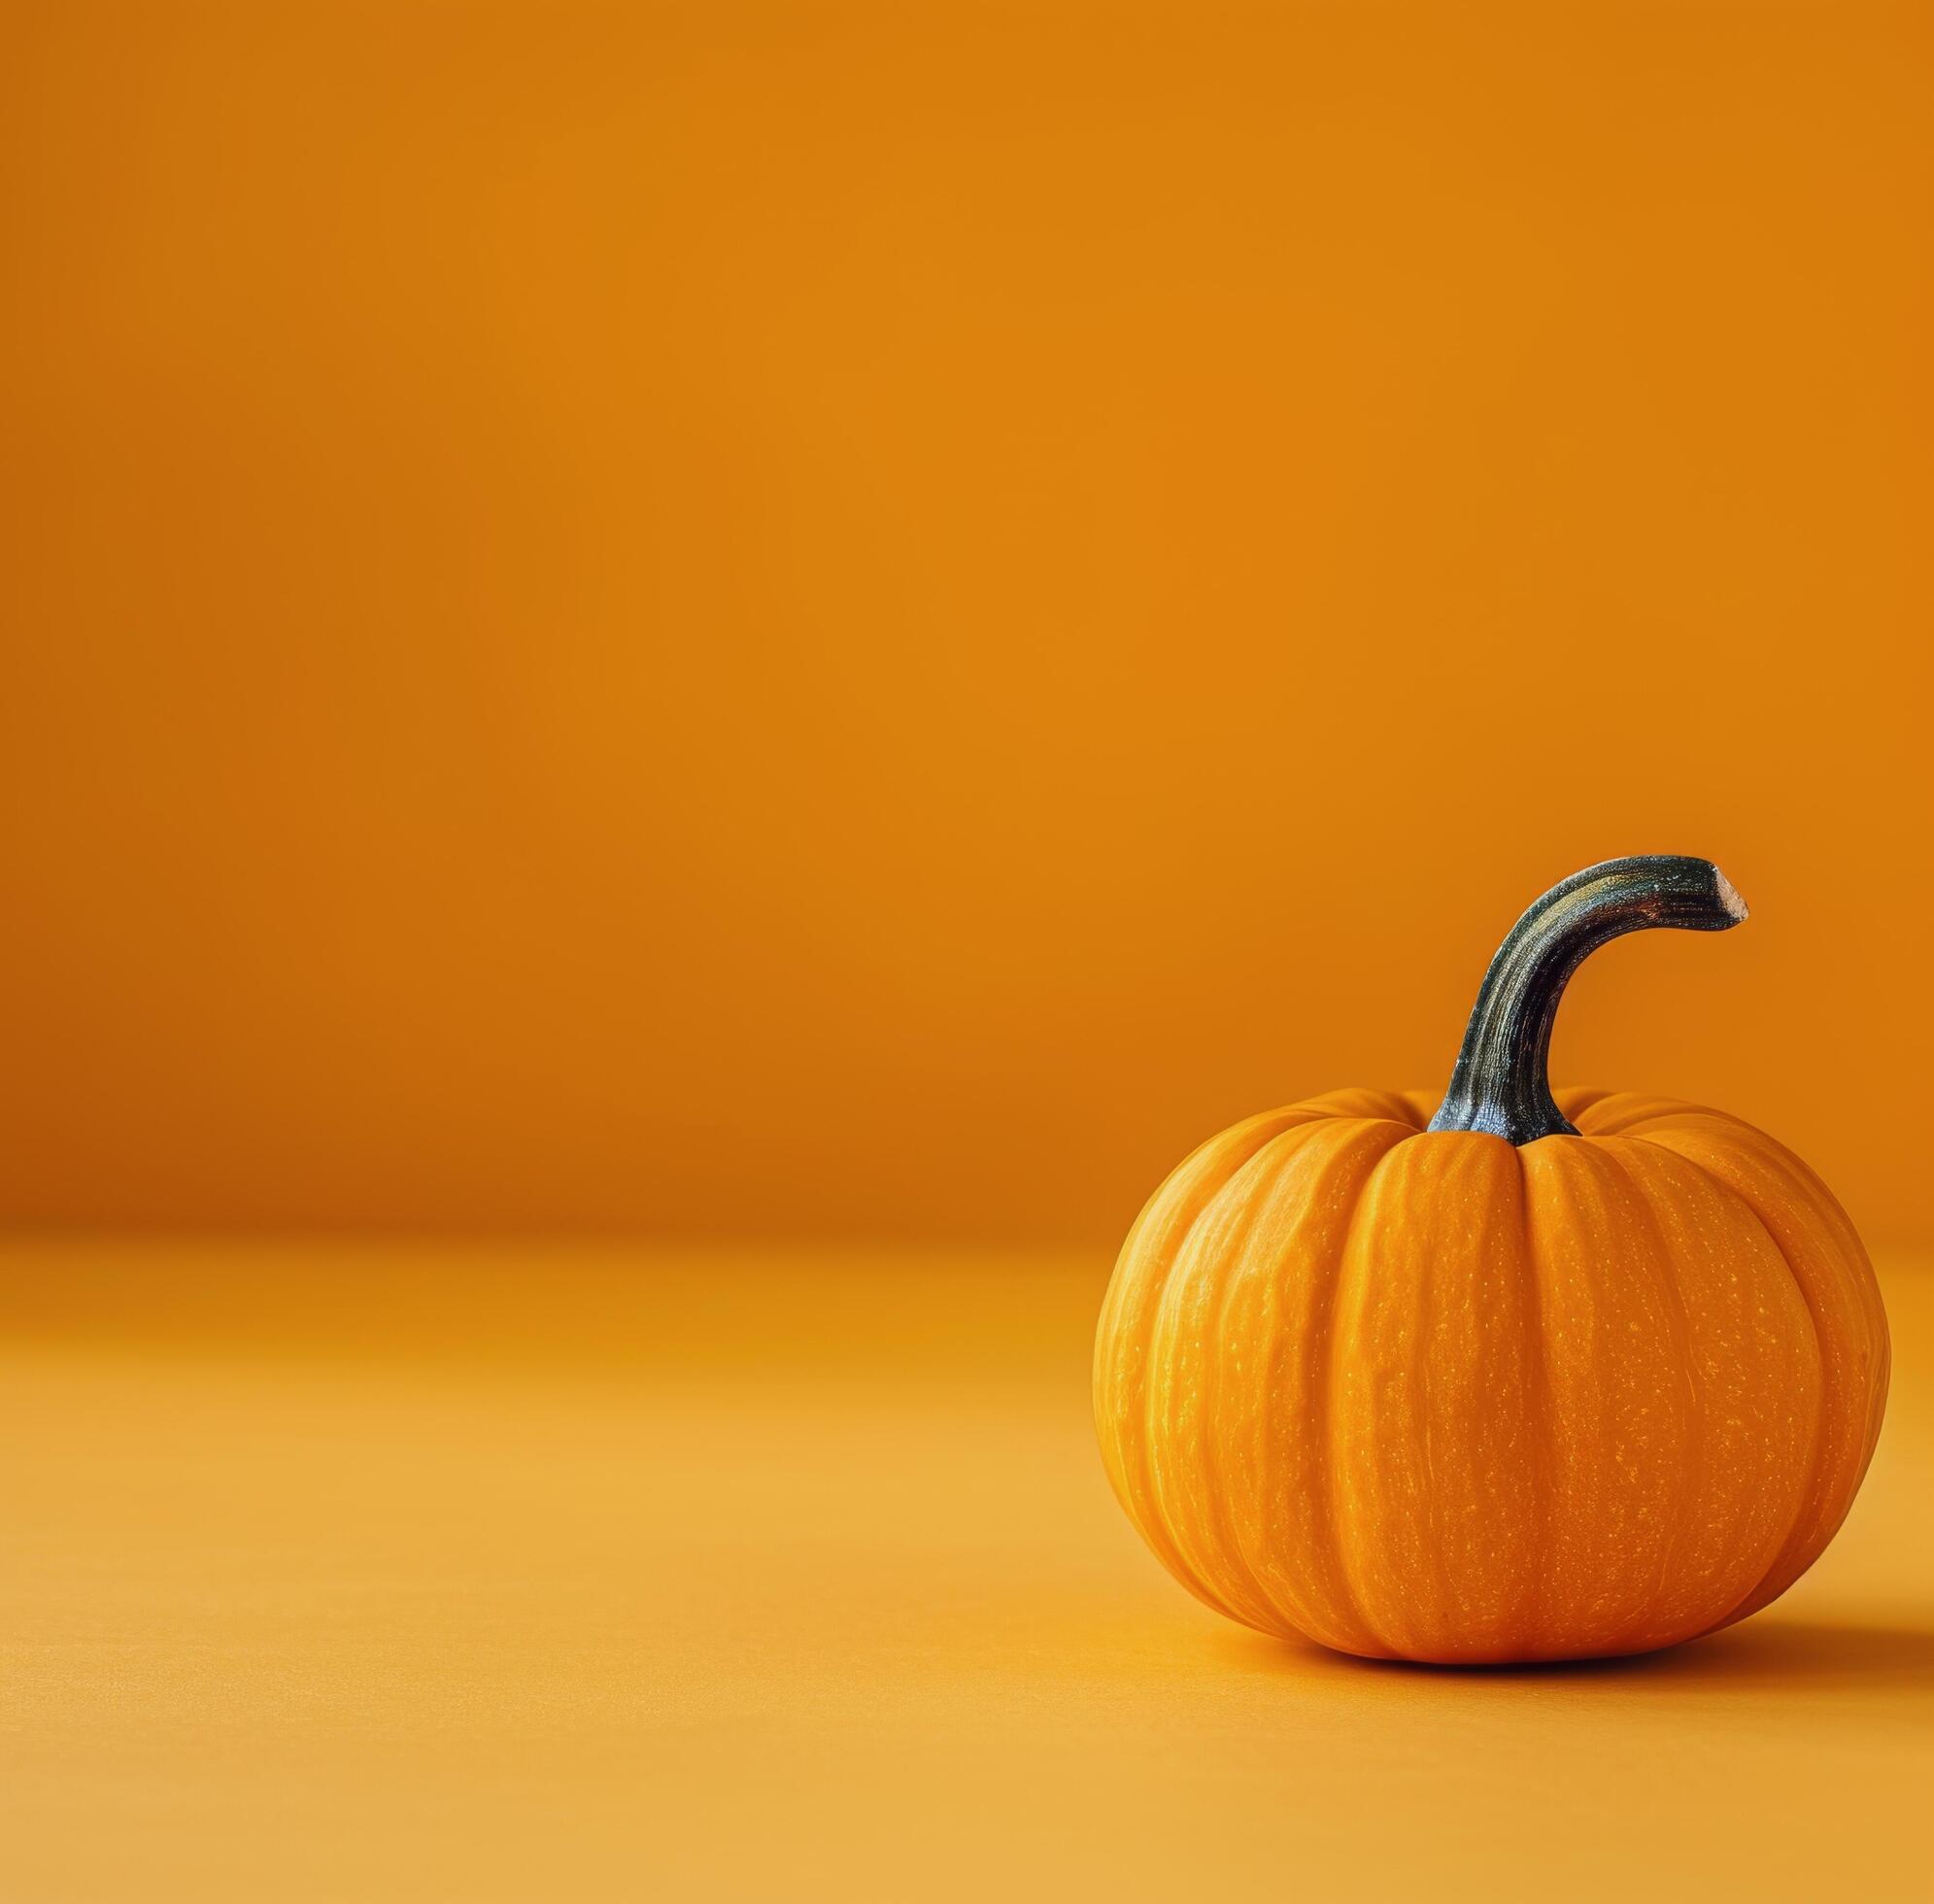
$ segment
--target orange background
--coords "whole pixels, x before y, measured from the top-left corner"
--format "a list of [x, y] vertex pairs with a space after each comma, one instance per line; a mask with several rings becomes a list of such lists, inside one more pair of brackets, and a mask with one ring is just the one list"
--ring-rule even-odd
[[[1934, 1756], [1934, 1221], [1925, 1203], [1934, 514], [1934, 12], [1865, 5], [1134, 4], [16, 0], [0, 28], [0, 1192], [1, 1897], [42, 1904], [492, 1904], [1015, 1898], [1341, 1904], [1923, 1897]], [[1714, 857], [1755, 908], [1742, 933], [1628, 938], [1585, 969], [1558, 1028], [1559, 1075], [1703, 1097], [1768, 1125], [1822, 1168], [1873, 1241], [1894, 1330], [1894, 1400], [1867, 1487], [1822, 1564], [1763, 1615], [1667, 1654], [1549, 1671], [1414, 1672], [1261, 1641], [1178, 1591], [1108, 1496], [1090, 1419], [1091, 1335], [1113, 1249], [1145, 1193], [1194, 1141], [1253, 1109], [1334, 1085], [1441, 1083], [1491, 948], [1539, 890], [1593, 859], [1650, 849]]]
[[1182, 1150], [1238, 1114], [1324, 1087], [1441, 1081], [1490, 947], [1542, 886], [1601, 856], [1662, 849], [1715, 857], [1756, 910], [1746, 933], [1627, 940], [1593, 963], [1559, 1029], [1561, 1075], [1708, 1098], [1770, 1127], [1817, 1163], [1875, 1240], [1925, 1238], [1926, 972], [1934, 159], [1925, 9], [1818, 7], [45, 6], [11, 12], [4, 86], [4, 584], [0, 1204], [33, 1225], [545, 1227], [1109, 1241]]

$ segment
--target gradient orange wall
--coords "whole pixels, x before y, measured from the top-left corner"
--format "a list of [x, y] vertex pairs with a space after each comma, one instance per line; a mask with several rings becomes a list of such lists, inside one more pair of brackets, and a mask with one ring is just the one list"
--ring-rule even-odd
[[32, 1224], [624, 1225], [698, 1232], [1113, 1238], [1181, 1150], [1239, 1113], [1330, 1085], [1440, 1081], [1487, 953], [1522, 902], [1582, 863], [1639, 849], [1716, 857], [1756, 909], [1744, 934], [1626, 940], [1581, 977], [1558, 1036], [1562, 1075], [1706, 1097], [1772, 1127], [1815, 1161], [1876, 1239], [1927, 1237], [1929, 663], [1934, 492], [1934, 28], [1920, 7], [344, 6], [40, 5], [10, 13], [0, 112], [5, 156], [6, 690], [0, 699], [4, 1208]]

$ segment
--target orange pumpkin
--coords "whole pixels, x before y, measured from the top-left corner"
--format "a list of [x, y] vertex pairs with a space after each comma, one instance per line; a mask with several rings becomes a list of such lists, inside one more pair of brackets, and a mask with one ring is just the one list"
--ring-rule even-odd
[[1239, 1622], [1365, 1656], [1471, 1664], [1639, 1653], [1714, 1631], [1766, 1606], [1812, 1565], [1845, 1518], [1876, 1445], [1888, 1379], [1887, 1327], [1870, 1264], [1849, 1218], [1811, 1169], [1766, 1135], [1725, 1113], [1639, 1094], [1548, 1090], [1544, 1071], [1558, 996], [1581, 958], [1617, 934], [1660, 925], [1721, 931], [1747, 916], [1729, 883], [1706, 861], [1655, 855], [1590, 867], [1527, 911], [1491, 964], [1446, 1098], [1348, 1089], [1250, 1118], [1197, 1149], [1150, 1199], [1122, 1249], [1099, 1325], [1094, 1396], [1105, 1463], [1120, 1500], [1154, 1552], [1202, 1600]]

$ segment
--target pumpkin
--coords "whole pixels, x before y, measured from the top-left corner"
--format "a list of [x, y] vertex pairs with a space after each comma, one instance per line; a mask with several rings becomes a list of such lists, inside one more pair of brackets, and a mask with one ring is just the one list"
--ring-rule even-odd
[[1879, 1290], [1856, 1231], [1818, 1176], [1771, 1138], [1724, 1112], [1641, 1094], [1547, 1086], [1551, 1024], [1566, 982], [1585, 955], [1619, 935], [1657, 926], [1722, 932], [1747, 915], [1718, 868], [1701, 859], [1649, 855], [1594, 866], [1554, 887], [1522, 915], [1488, 969], [1445, 1096], [1346, 1089], [1247, 1119], [1195, 1150], [1150, 1199], [1121, 1251], [1099, 1324], [1094, 1397], [1104, 1461], [1122, 1506], [1167, 1569], [1211, 1608], [1253, 1628], [1369, 1657], [1474, 1664], [1641, 1653], [1710, 1633], [1767, 1606], [1814, 1563], [1845, 1518], [1873, 1452], [1884, 1404], [1890, 1351]]

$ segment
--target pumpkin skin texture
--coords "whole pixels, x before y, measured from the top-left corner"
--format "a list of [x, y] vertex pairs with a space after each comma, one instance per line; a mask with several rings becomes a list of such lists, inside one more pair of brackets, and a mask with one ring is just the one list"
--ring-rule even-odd
[[1814, 1563], [1845, 1517], [1872, 1456], [1884, 1402], [1889, 1358], [1885, 1318], [1866, 1253], [1839, 1204], [1806, 1165], [1763, 1133], [1722, 1112], [1632, 1093], [1543, 1092], [1561, 1129], [1520, 1144], [1474, 1128], [1427, 1131], [1433, 1097], [1359, 1090], [1322, 1096], [1242, 1122], [1196, 1150], [1150, 1199], [1122, 1249], [1098, 1329], [1094, 1398], [1104, 1462], [1121, 1503], [1161, 1562], [1206, 1604], [1252, 1628], [1371, 1657], [1476, 1665], [1641, 1653], [1714, 1631], [1768, 1605]]

